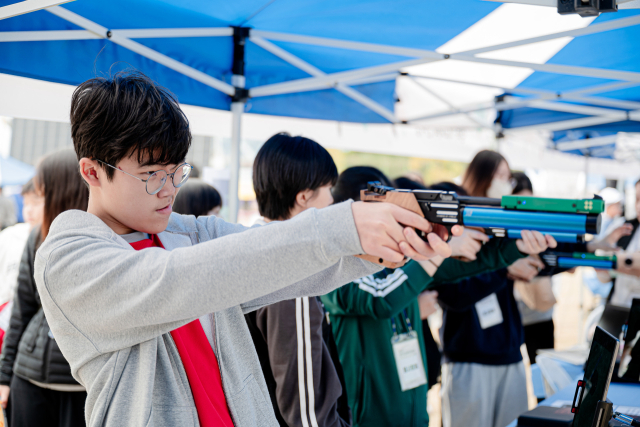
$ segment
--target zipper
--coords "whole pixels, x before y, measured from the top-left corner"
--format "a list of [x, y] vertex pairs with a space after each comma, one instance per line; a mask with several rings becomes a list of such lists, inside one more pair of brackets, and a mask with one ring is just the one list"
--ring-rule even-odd
[[211, 313], [212, 323], [212, 335], [214, 343], [215, 349], [214, 354], [217, 360], [221, 379], [223, 393], [227, 402], [228, 402], [228, 396], [224, 386], [224, 381], [221, 362], [219, 357], [220, 349], [218, 344], [216, 328], [217, 324], [215, 318], [216, 313]]
[[184, 380], [183, 382], [181, 378], [182, 385], [183, 383], [183, 388], [186, 388], [188, 396], [189, 396], [194, 403], [195, 406], [195, 403], [194, 398], [189, 385], [188, 378], [187, 374], [181, 359], [179, 355], [179, 352], [176, 345], [174, 340], [170, 332], [166, 334], [170, 337], [169, 338], [170, 344], [172, 345], [178, 355], [179, 363], [178, 363], [180, 371], [184, 376], [184, 378], [187, 378], [187, 387], [184, 387]]

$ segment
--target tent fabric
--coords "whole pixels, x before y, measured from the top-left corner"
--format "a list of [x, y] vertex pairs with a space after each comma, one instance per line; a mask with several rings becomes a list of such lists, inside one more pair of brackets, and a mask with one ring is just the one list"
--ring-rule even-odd
[[[211, 2], [200, 0], [113, 0], [107, 4], [99, 0], [80, 0], [61, 6], [108, 29], [209, 28], [224, 28], [238, 26], [283, 33], [433, 50], [445, 43], [499, 7], [499, 3], [470, 0], [459, 0], [454, 8], [447, 2], [426, 2], [418, 0], [377, 1], [369, 0], [246, 0], [231, 2]], [[229, 111], [231, 100], [229, 96], [105, 39], [94, 40], [11, 42], [0, 42], [0, 72], [54, 82], [76, 85], [87, 79], [130, 66], [143, 72], [175, 93], [181, 103]], [[387, 119], [331, 88], [321, 90], [249, 99], [245, 111], [262, 114], [355, 122], [388, 123]], [[230, 84], [233, 52], [233, 37], [185, 37], [181, 38], [141, 38], [133, 40], [220, 80]], [[271, 42], [326, 73], [331, 73], [391, 63], [409, 59], [403, 56], [277, 41]], [[306, 78], [310, 75], [247, 40], [245, 55], [246, 88]], [[0, 31], [76, 30], [80, 28], [46, 11], [39, 11], [0, 21]], [[395, 102], [395, 79], [387, 81], [353, 87], [392, 112]], [[0, 0], [0, 7], [16, 1]]]
[[[549, 60], [546, 64], [557, 64], [624, 71], [640, 72], [640, 50], [637, 43], [640, 38], [640, 25], [628, 27], [575, 38]], [[542, 72], [534, 72], [516, 88], [536, 89], [563, 94], [573, 91], [593, 88], [618, 82], [614, 80], [564, 75]], [[523, 107], [499, 112], [497, 120], [504, 129], [516, 129], [522, 127], [554, 123], [593, 116], [528, 107]], [[594, 134], [604, 135], [620, 132], [640, 132], [640, 122], [632, 120], [623, 120], [616, 122], [592, 125], [555, 133], [552, 139], [554, 142], [584, 139], [585, 135]], [[629, 101], [640, 102], [640, 84], [620, 89], [593, 93], [592, 96], [607, 100]], [[593, 21], [591, 25], [638, 15], [640, 10], [622, 10], [616, 13], [603, 14]], [[588, 150], [575, 150], [571, 153], [606, 158], [614, 158], [610, 144], [606, 145]], [[560, 100], [562, 104], [608, 108], [614, 111], [631, 112], [634, 108], [624, 108], [591, 104], [587, 102], [572, 102], [568, 100]], [[512, 94], [508, 94], [524, 101], [528, 98]]]
[[[614, 131], [605, 131], [589, 130], [585, 131], [579, 130], [571, 130], [567, 131], [561, 131], [553, 132], [552, 140], [556, 148], [559, 143], [570, 142], [581, 140], [585, 140], [615, 135], [618, 133]], [[570, 150], [563, 150], [565, 153], [577, 155], [610, 159], [615, 159], [614, 155], [616, 146], [614, 142], [593, 147]]]
[[0, 157], [0, 186], [18, 185], [22, 185], [24, 184], [35, 175], [35, 168], [18, 160], [11, 157]]

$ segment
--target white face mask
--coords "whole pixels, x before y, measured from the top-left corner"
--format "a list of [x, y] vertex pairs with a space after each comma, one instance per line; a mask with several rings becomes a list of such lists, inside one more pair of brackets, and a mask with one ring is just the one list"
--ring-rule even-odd
[[510, 181], [503, 180], [494, 178], [492, 181], [490, 186], [487, 191], [487, 197], [494, 198], [500, 198], [505, 195], [512, 195], [513, 188]]

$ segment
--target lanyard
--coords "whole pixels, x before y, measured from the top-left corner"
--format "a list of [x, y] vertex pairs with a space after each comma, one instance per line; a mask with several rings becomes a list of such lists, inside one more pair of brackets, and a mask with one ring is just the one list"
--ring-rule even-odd
[[[409, 333], [410, 332], [412, 331], [412, 327], [410, 319], [408, 316], [406, 309], [403, 310], [403, 315], [405, 319], [408, 329]], [[392, 317], [391, 320], [392, 327], [393, 331], [393, 335], [398, 336], [396, 323], [394, 317]]]

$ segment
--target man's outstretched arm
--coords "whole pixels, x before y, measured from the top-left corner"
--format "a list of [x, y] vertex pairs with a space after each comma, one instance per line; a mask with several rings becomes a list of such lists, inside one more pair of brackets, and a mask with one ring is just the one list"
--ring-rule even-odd
[[[337, 286], [355, 279], [353, 271], [344, 272], [341, 258], [366, 252], [361, 241], [366, 242], [367, 251], [374, 255], [383, 256], [415, 251], [426, 257], [443, 248], [436, 239], [433, 248], [421, 241], [416, 244], [411, 233], [407, 233], [394, 217], [399, 216], [403, 224], [423, 227], [429, 232], [429, 223], [414, 214], [407, 215], [396, 207], [388, 209], [369, 203], [366, 209], [352, 208], [350, 202], [319, 210], [310, 210], [289, 221], [225, 236], [194, 246], [169, 251], [153, 248], [137, 251], [129, 250], [113, 239], [113, 235], [98, 218], [78, 213], [63, 213], [53, 224], [49, 235], [37, 254], [35, 277], [46, 314], [56, 335], [56, 319], [73, 328], [73, 336], [85, 336], [98, 352], [112, 351], [133, 345], [170, 331], [205, 314], [222, 310], [272, 294], [331, 268], [329, 275]], [[74, 224], [75, 216], [89, 219], [90, 224]], [[359, 261], [368, 268], [374, 271], [379, 267]], [[406, 234], [410, 236], [394, 246], [394, 242]], [[319, 282], [311, 280], [309, 289]], [[392, 238], [381, 237], [383, 232]], [[375, 243], [378, 236], [382, 243]]]

